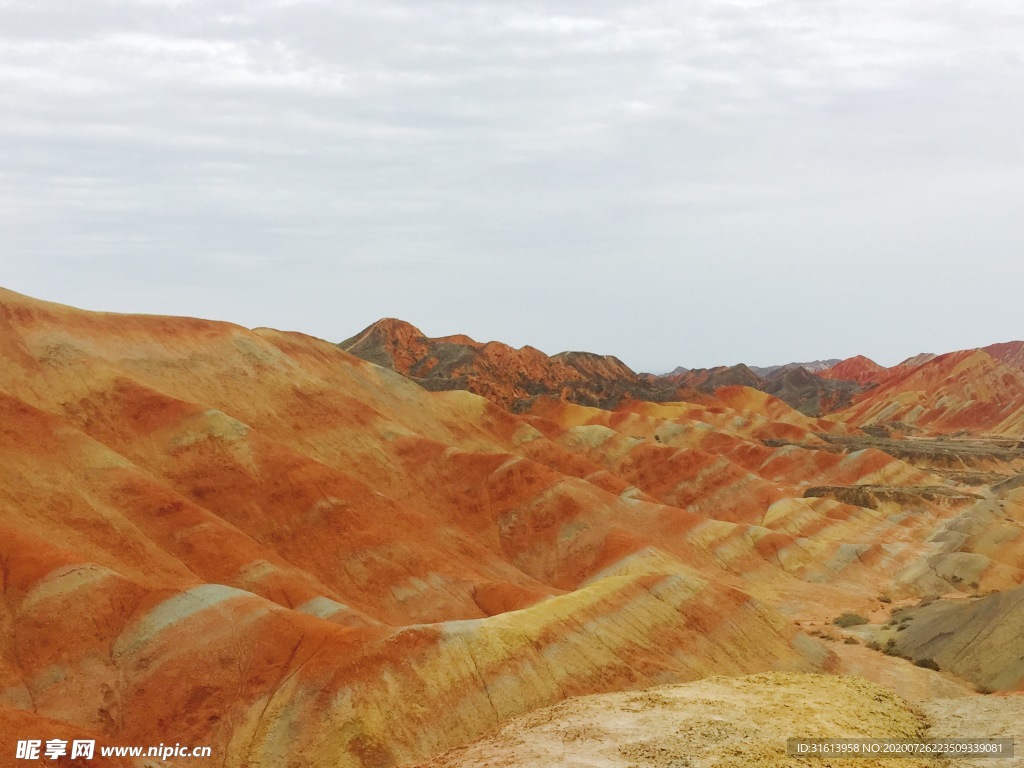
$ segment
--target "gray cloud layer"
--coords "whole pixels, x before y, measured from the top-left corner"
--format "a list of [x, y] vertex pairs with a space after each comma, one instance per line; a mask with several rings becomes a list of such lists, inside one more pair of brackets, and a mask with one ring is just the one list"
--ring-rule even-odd
[[555, 351], [574, 347], [614, 353], [640, 369], [741, 361], [756, 363], [867, 353], [889, 363], [923, 349], [941, 351], [1024, 336], [1019, 308], [1024, 275], [1024, 8], [1018, 2], [804, 0], [467, 2], [247, 0], [0, 1], [0, 284], [37, 296], [98, 309], [191, 314], [301, 330], [337, 341], [383, 315], [403, 316], [434, 336], [457, 331]]

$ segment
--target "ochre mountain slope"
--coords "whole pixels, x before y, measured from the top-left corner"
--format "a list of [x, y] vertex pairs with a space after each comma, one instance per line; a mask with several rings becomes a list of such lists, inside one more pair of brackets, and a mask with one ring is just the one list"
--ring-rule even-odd
[[[967, 555], [979, 584], [1020, 582], [1020, 566], [1007, 545], [968, 535], [962, 547], [934, 539], [972, 509], [972, 487], [874, 447], [846, 446], [863, 437], [851, 424], [806, 417], [775, 397], [743, 386], [723, 387], [692, 402], [651, 403], [625, 396], [614, 411], [580, 404], [618, 370], [616, 361], [585, 354], [537, 358], [537, 378], [550, 375], [554, 398], [504, 389], [508, 405], [529, 409], [519, 415], [469, 391], [429, 392], [398, 373], [308, 336], [193, 319], [83, 312], [0, 290], [0, 755], [13, 754], [14, 724], [57, 723], [45, 737], [90, 733], [106, 744], [192, 743], [210, 745], [222, 765], [378, 766], [425, 760], [529, 711], [577, 695], [766, 670], [833, 671], [838, 657], [789, 620], [808, 606], [861, 610], [885, 590], [914, 597], [941, 578], [918, 568], [932, 556], [947, 558], [950, 590], [960, 573], [951, 558]], [[913, 512], [803, 497], [810, 487], [865, 485], [955, 489], [953, 503], [919, 494]], [[388, 349], [395, 369], [449, 360], [414, 332], [390, 330], [403, 343]], [[474, 351], [473, 371], [520, 371], [501, 348], [455, 337], [443, 343]], [[1011, 455], [985, 471], [1020, 471]], [[1004, 500], [1015, 509], [1022, 501], [1007, 487]]]
[[962, 430], [995, 434], [1011, 434], [1024, 408], [1024, 373], [1007, 365], [981, 350], [966, 350], [937, 357], [919, 366], [893, 373], [877, 387], [864, 393], [851, 407], [835, 415], [837, 419], [860, 426], [899, 423], [938, 433], [946, 433]]
[[[272, 763], [298, 743], [308, 764], [359, 765], [427, 756], [522, 712], [572, 694], [763, 668], [813, 669], [829, 665], [829, 653], [727, 581], [739, 582], [714, 549], [728, 540], [740, 560], [778, 572], [737, 525], [658, 503], [583, 455], [572, 453], [523, 420], [468, 392], [429, 393], [395, 374], [309, 337], [188, 319], [86, 313], [4, 292], [0, 297], [2, 465], [0, 539], [4, 599], [0, 706], [67, 723], [68, 732], [93, 732], [113, 743], [156, 743], [172, 732], [183, 743], [212, 744], [231, 764]], [[515, 685], [503, 683], [510, 668], [523, 673]], [[400, 718], [401, 728], [380, 719], [384, 711]], [[685, 657], [662, 649], [693, 648]], [[763, 651], [750, 654], [751, 636]]]
[[1008, 365], [1020, 370], [1024, 370], [1024, 341], [1009, 342], [993, 344], [982, 348], [984, 351]]

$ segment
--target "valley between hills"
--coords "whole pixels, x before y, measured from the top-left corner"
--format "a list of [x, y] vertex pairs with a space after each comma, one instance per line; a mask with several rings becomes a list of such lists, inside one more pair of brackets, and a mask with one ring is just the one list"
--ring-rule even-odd
[[[746, 365], [657, 375], [634, 372], [616, 358], [579, 351], [556, 355], [458, 336], [431, 339], [404, 321], [382, 320], [339, 344], [296, 333], [189, 318], [86, 312], [0, 290], [0, 765], [17, 765], [15, 741], [28, 738], [94, 739], [101, 744], [209, 744], [213, 758], [170, 760], [165, 765], [339, 767], [464, 766], [1024, 765], [1024, 341], [918, 357], [888, 369], [863, 358], [756, 370]], [[1016, 737], [1018, 757], [1003, 761], [786, 758], [789, 736]], [[42, 764], [147, 766], [142, 757]]]

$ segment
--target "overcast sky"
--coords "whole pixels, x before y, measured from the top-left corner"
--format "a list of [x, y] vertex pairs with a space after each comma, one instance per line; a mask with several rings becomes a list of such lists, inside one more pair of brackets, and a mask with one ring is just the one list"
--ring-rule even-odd
[[1024, 337], [1024, 4], [1016, 0], [889, 0], [493, 1], [122, 0], [118, 2], [0, 0], [0, 286], [89, 309], [195, 315], [344, 339], [383, 315], [407, 319], [431, 336], [458, 332], [554, 352], [577, 348], [614, 354], [643, 371], [739, 362], [763, 364], [864, 353], [888, 365], [920, 351], [938, 352]]

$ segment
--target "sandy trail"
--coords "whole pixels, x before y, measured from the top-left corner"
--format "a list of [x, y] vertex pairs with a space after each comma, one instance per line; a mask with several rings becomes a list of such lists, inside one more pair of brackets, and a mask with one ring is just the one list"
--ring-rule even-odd
[[933, 738], [994, 738], [1011, 737], [1015, 739], [1015, 756], [1011, 759], [949, 759], [941, 764], [950, 768], [1024, 768], [1024, 694], [980, 695], [968, 683], [950, 674], [923, 669], [906, 660], [885, 655], [861, 645], [848, 645], [838, 642], [829, 645], [842, 661], [844, 673], [858, 675], [889, 688], [921, 710], [930, 726], [926, 734]]
[[973, 760], [951, 759], [943, 764], [952, 768], [1024, 768], [1024, 694], [1001, 694], [997, 695], [974, 695], [953, 699], [932, 699], [919, 704], [931, 724], [928, 735], [935, 738], [1011, 737], [1015, 739], [1015, 756], [1011, 759], [979, 759]]

